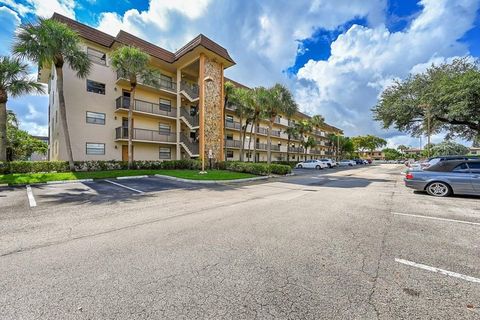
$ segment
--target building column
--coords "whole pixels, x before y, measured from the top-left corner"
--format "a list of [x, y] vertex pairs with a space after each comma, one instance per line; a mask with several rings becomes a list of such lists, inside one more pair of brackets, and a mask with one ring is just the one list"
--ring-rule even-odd
[[198, 80], [199, 90], [199, 153], [200, 159], [205, 159], [205, 100], [205, 83], [204, 79], [205, 75], [205, 55], [201, 52], [199, 63], [199, 76]]

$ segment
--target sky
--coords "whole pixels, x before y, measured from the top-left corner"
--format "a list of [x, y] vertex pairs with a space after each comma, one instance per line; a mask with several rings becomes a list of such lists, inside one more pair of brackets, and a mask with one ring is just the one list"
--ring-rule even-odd
[[[313, 0], [309, 1], [271, 0], [175, 0], [117, 0], [114, 7], [111, 0], [0, 0], [0, 44], [0, 55], [7, 55], [14, 31], [20, 23], [33, 20], [36, 15], [48, 17], [55, 11], [114, 35], [122, 29], [167, 49], [175, 51], [201, 32], [226, 48], [237, 64], [226, 70], [225, 75], [249, 86], [269, 86], [277, 82], [287, 85], [292, 91], [301, 110], [306, 114], [322, 114], [328, 123], [343, 129], [347, 136], [372, 134], [386, 138], [390, 147], [402, 144], [419, 147], [419, 140], [401, 132], [383, 129], [372, 118], [371, 108], [377, 103], [380, 93], [396, 79], [403, 79], [411, 73], [422, 72], [429, 66], [465, 56], [476, 58], [480, 56], [480, 35], [479, 0]], [[16, 112], [23, 128], [36, 135], [47, 135], [47, 96], [25, 96], [9, 100], [8, 107]], [[440, 134], [432, 138], [432, 142], [440, 142], [444, 136]], [[32, 75], [37, 69], [32, 65]]]

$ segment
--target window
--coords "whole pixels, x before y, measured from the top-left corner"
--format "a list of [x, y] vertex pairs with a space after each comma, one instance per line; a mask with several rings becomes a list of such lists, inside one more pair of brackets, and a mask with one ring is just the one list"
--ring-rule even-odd
[[173, 84], [172, 77], [161, 74], [160, 77], [160, 85], [163, 87], [169, 88], [173, 89]]
[[480, 173], [480, 162], [470, 162], [469, 164], [468, 162], [468, 167], [469, 167], [472, 173]]
[[100, 113], [87, 111], [86, 114], [86, 122], [88, 123], [95, 124], [99, 124], [104, 125], [105, 123], [106, 116], [105, 113]]
[[226, 121], [232, 123], [234, 122], [234, 120], [233, 116], [229, 115], [226, 116]]
[[226, 154], [227, 156], [227, 158], [233, 158], [234, 156], [234, 154], [232, 150], [227, 150]]
[[106, 54], [100, 51], [96, 50], [92, 48], [87, 48], [87, 53], [88, 57], [92, 62], [103, 65], [106, 65]]
[[171, 101], [166, 99], [160, 99], [159, 102], [159, 106], [160, 110], [161, 110], [169, 112], [171, 111]]
[[87, 91], [99, 94], [105, 94], [105, 84], [97, 82], [91, 80], [87, 80]]
[[465, 173], [466, 171], [468, 174], [469, 170], [468, 167], [466, 163], [463, 163], [455, 167], [452, 171], [453, 172], [458, 172], [462, 173], [461, 172]]
[[169, 125], [160, 123], [159, 126], [159, 132], [160, 134], [164, 134], [168, 135], [171, 134], [171, 126]]
[[105, 144], [103, 143], [86, 143], [86, 154], [89, 155], [104, 155], [105, 153]]
[[171, 149], [167, 147], [160, 147], [159, 150], [159, 158], [162, 159], [171, 159]]
[[226, 139], [227, 140], [233, 140], [233, 135], [229, 134], [227, 134]]

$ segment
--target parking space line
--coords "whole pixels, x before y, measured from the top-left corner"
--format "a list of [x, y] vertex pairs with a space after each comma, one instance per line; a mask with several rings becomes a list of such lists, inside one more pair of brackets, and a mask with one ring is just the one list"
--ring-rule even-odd
[[448, 222], [453, 222], [465, 224], [480, 226], [480, 223], [467, 221], [461, 220], [451, 219], [435, 217], [421, 215], [409, 214], [396, 212], [392, 212], [392, 214], [396, 215], [413, 217], [417, 218], [421, 218], [435, 220], [443, 221]]
[[112, 180], [103, 180], [107, 182], [123, 188], [136, 192], [141, 194], [145, 193], [143, 191], [129, 187], [119, 183], [111, 181]]
[[434, 267], [429, 266], [422, 264], [402, 259], [395, 258], [395, 261], [399, 263], [429, 271], [442, 274], [448, 276], [449, 276], [476, 283], [480, 283], [480, 279], [450, 271]]
[[35, 199], [30, 185], [27, 185], [26, 187], [27, 195], [30, 207], [35, 207], [37, 206], [36, 201]]

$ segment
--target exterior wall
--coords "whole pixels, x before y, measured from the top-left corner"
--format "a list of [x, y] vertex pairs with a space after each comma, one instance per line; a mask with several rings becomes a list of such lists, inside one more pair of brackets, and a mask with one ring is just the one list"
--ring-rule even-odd
[[212, 80], [210, 81], [205, 81], [201, 84], [201, 88], [204, 87], [204, 133], [205, 145], [204, 156], [207, 160], [209, 150], [211, 150], [214, 158], [218, 161], [222, 161], [223, 135], [222, 129], [223, 117], [223, 103], [222, 99], [223, 91], [222, 85], [223, 81], [223, 72], [221, 64], [209, 58], [205, 57], [204, 68], [204, 77]]

